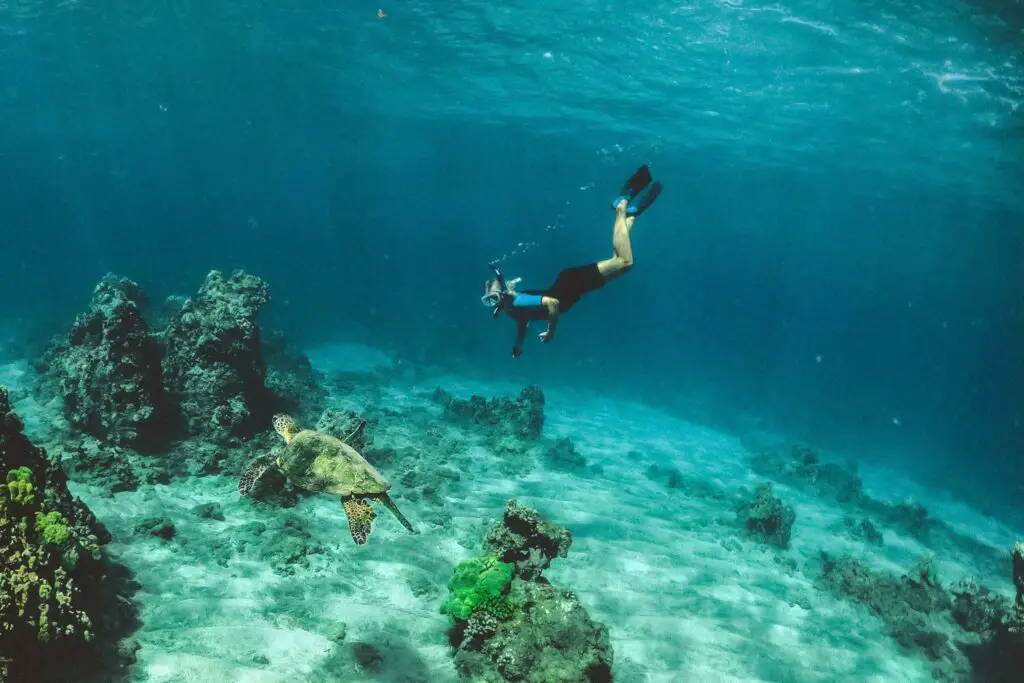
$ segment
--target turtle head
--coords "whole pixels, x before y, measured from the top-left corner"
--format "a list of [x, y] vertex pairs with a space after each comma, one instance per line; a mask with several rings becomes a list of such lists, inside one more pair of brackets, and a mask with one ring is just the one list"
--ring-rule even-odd
[[294, 419], [287, 415], [283, 414], [278, 414], [273, 416], [273, 427], [284, 439], [286, 443], [290, 443], [292, 437], [300, 431], [297, 424]]

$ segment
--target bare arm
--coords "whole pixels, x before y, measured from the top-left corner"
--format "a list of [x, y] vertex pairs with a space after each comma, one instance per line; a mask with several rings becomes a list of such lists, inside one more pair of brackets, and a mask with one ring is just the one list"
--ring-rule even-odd
[[548, 326], [544, 333], [541, 334], [541, 340], [547, 342], [552, 338], [556, 327], [560, 309], [560, 303], [558, 299], [547, 297], [542, 297], [542, 304], [548, 309]]
[[527, 321], [523, 320], [517, 320], [517, 333], [513, 349], [513, 357], [519, 357], [522, 352], [522, 345], [524, 341], [527, 330]]

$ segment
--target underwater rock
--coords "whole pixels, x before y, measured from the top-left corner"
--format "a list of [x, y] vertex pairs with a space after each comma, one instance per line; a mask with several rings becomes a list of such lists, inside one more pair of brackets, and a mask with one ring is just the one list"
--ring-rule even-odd
[[140, 312], [143, 297], [139, 286], [130, 280], [107, 273], [96, 287], [88, 310], [77, 318], [70, 331], [50, 348], [37, 368], [42, 372], [38, 391], [43, 394], [57, 394], [62, 397], [64, 413], [71, 425], [106, 442], [146, 449], [169, 437], [165, 425], [167, 404], [160, 367], [161, 352]]
[[1024, 542], [1018, 542], [1013, 547], [1011, 551], [1012, 571], [1012, 578], [1016, 591], [1016, 605], [1024, 605]]
[[889, 503], [866, 499], [863, 503], [866, 509], [870, 510], [890, 526], [900, 529], [918, 540], [927, 541], [934, 521], [929, 517], [927, 509], [919, 503], [908, 501], [896, 503]]
[[557, 468], [561, 469], [576, 470], [586, 468], [587, 464], [587, 459], [576, 451], [574, 443], [568, 438], [559, 438], [548, 448], [545, 455], [548, 461]]
[[277, 574], [285, 576], [294, 575], [299, 568], [310, 569], [310, 557], [324, 554], [327, 550], [320, 544], [315, 542], [301, 520], [295, 517], [287, 517], [278, 525], [269, 528], [264, 524], [257, 522], [243, 526], [235, 546], [236, 550], [269, 565]]
[[696, 477], [686, 477], [675, 467], [663, 467], [653, 463], [646, 471], [646, 476], [670, 489], [678, 490], [689, 496], [705, 499], [725, 500], [728, 496], [725, 492], [710, 482]]
[[301, 424], [311, 423], [324, 410], [328, 396], [323, 375], [315, 370], [307, 356], [293, 349], [287, 342], [283, 334], [279, 332], [271, 332], [263, 341], [263, 353], [266, 364], [266, 386], [275, 398], [274, 411], [288, 413]]
[[834, 463], [824, 463], [818, 450], [807, 445], [800, 444], [761, 451], [752, 458], [751, 464], [754, 471], [763, 476], [776, 477], [799, 486], [815, 489], [819, 495], [826, 496], [839, 502], [856, 504], [862, 501], [863, 494], [862, 483], [854, 465], [841, 466]]
[[816, 491], [820, 495], [844, 504], [850, 504], [876, 517], [887, 525], [901, 530], [919, 540], [928, 541], [932, 530], [942, 526], [940, 522], [929, 517], [927, 509], [921, 504], [911, 501], [889, 503], [872, 499], [864, 493], [861, 481], [853, 465], [842, 466], [832, 463], [824, 463], [818, 450], [803, 444], [760, 451], [752, 459], [751, 464], [754, 471], [762, 475], [777, 478], [795, 486]]
[[355, 432], [364, 421], [355, 411], [347, 410], [337, 410], [328, 408], [322, 412], [314, 427], [316, 431], [328, 434], [344, 440], [357, 451], [364, 453], [373, 443], [373, 438], [370, 425], [368, 421], [361, 431]]
[[522, 441], [532, 441], [538, 439], [543, 431], [545, 399], [542, 390], [533, 384], [524, 388], [515, 399], [504, 397], [488, 399], [475, 394], [467, 400], [458, 399], [440, 388], [435, 391], [434, 400], [444, 406], [444, 415], [447, 420], [481, 429], [491, 437], [509, 436]]
[[1012, 606], [1002, 597], [971, 581], [962, 582], [954, 587], [953, 617], [967, 631], [978, 634], [982, 640], [980, 645], [968, 646], [967, 650], [975, 671], [975, 680], [997, 683], [1019, 683], [1024, 666], [1024, 543], [1017, 543], [1011, 550], [1012, 577], [1017, 593]]
[[552, 560], [557, 557], [565, 558], [572, 543], [572, 537], [569, 530], [556, 524], [543, 520], [535, 510], [521, 506], [514, 500], [509, 500], [506, 505], [502, 522], [494, 525], [486, 536], [486, 543], [502, 561], [515, 564], [517, 576], [529, 580], [533, 580], [540, 576], [543, 571], [549, 567]]
[[217, 521], [224, 521], [225, 519], [221, 505], [218, 503], [213, 502], [198, 505], [193, 507], [191, 512], [203, 519], [211, 519]]
[[4, 560], [0, 596], [0, 682], [70, 680], [97, 666], [118, 666], [115, 642], [137, 625], [135, 608], [129, 597], [134, 591], [123, 578], [126, 574], [103, 556], [100, 546], [110, 541], [110, 535], [83, 503], [68, 492], [66, 475], [56, 460], [51, 460], [25, 437], [21, 421], [12, 410], [6, 389], [0, 387], [0, 555]]
[[764, 542], [784, 549], [788, 548], [795, 516], [793, 509], [772, 495], [772, 484], [763, 482], [757, 489], [752, 500], [741, 505], [737, 511], [737, 517], [749, 534]]
[[992, 639], [1010, 614], [1010, 605], [1004, 598], [972, 580], [965, 580], [953, 584], [950, 589], [953, 596], [951, 611], [954, 620], [966, 631], [977, 634], [985, 640]]
[[851, 517], [845, 517], [844, 522], [845, 530], [848, 536], [854, 539], [863, 541], [872, 545], [881, 546], [884, 544], [884, 538], [881, 532], [867, 519], [858, 519]]
[[948, 628], [933, 622], [950, 617], [946, 611], [951, 603], [940, 586], [930, 586], [905, 576], [901, 579], [889, 574], [872, 571], [858, 560], [848, 557], [834, 558], [823, 552], [820, 581], [829, 592], [836, 596], [862, 605], [882, 619], [890, 636], [904, 648], [920, 652], [937, 663], [936, 673], [940, 680], [971, 681], [971, 668], [966, 656], [949, 642]]
[[140, 481], [131, 464], [129, 455], [122, 449], [115, 447], [101, 447], [95, 444], [82, 444], [69, 449], [65, 455], [69, 473], [74, 481], [88, 484], [102, 488], [112, 493], [138, 490]]
[[145, 519], [136, 524], [134, 531], [136, 535], [143, 536], [150, 536], [162, 539], [164, 541], [170, 541], [175, 537], [177, 532], [175, 526], [171, 520], [165, 517], [155, 517]]
[[563, 683], [611, 681], [613, 654], [606, 626], [592, 620], [573, 594], [556, 590], [541, 574], [554, 557], [565, 557], [571, 544], [571, 535], [568, 530], [542, 519], [536, 511], [508, 500], [502, 522], [495, 525], [488, 535], [482, 555], [462, 563], [456, 568], [442, 612], [453, 616], [454, 624], [449, 633], [456, 668], [463, 680], [500, 682]]
[[163, 366], [164, 382], [183, 418], [186, 433], [218, 442], [228, 442], [234, 437], [245, 437], [267, 428], [272, 410], [272, 397], [265, 385], [266, 373], [256, 316], [262, 306], [269, 301], [267, 284], [259, 278], [237, 270], [228, 278], [217, 270], [208, 274], [197, 296], [187, 301], [161, 334], [166, 350]]

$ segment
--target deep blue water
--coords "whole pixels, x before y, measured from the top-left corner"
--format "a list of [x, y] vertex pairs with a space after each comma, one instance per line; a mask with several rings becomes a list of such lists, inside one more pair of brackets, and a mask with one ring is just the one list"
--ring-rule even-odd
[[[929, 472], [963, 492], [985, 486], [985, 496], [1020, 493], [1024, 391], [1024, 311], [1022, 305], [1024, 133], [1019, 6], [861, 2], [626, 2], [397, 3], [378, 21], [376, 3], [273, 3], [209, 0], [130, 8], [114, 2], [8, 2], [0, 6], [0, 228], [4, 255], [0, 315], [10, 329], [66, 323], [86, 304], [92, 286], [108, 269], [140, 281], [155, 297], [196, 291], [208, 269], [244, 268], [268, 280], [274, 295], [265, 319], [301, 344], [353, 337], [465, 371], [554, 384], [578, 383], [691, 411], [694, 401], [712, 406], [702, 416], [742, 430], [751, 417], [815, 443]], [[492, 321], [478, 301], [489, 260], [511, 253], [519, 242], [537, 245], [503, 261], [508, 274], [542, 287], [562, 268], [610, 256], [611, 198], [626, 175], [646, 161], [668, 189], [634, 230], [635, 271], [575, 307], [548, 348], [530, 338], [523, 359], [511, 360], [512, 323]]]

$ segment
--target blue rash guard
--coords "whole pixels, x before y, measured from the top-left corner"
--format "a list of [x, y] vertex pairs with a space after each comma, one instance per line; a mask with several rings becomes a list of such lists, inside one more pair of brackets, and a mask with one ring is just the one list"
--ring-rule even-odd
[[542, 295], [538, 293], [513, 293], [511, 303], [507, 309], [510, 316], [515, 319], [524, 321], [548, 319], [549, 315], [549, 310], [542, 304]]

